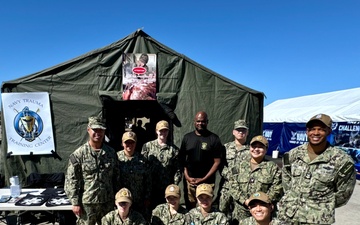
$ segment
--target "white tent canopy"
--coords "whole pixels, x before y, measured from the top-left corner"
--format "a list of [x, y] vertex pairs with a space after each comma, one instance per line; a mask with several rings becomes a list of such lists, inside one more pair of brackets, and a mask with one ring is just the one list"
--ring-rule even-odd
[[278, 100], [264, 107], [264, 123], [281, 123], [285, 122], [292, 123], [305, 123], [313, 116], [319, 113], [323, 113], [328, 115], [336, 122], [360, 121], [360, 88], [354, 88], [345, 90], [331, 92], [319, 94], [305, 96], [293, 98]]

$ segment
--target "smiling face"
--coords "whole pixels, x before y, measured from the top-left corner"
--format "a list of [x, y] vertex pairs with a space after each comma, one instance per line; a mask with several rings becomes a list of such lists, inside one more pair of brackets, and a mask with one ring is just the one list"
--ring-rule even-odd
[[136, 144], [137, 143], [132, 140], [127, 140], [121, 144], [123, 144], [123, 147], [126, 155], [133, 155], [135, 151]]
[[271, 218], [271, 213], [273, 210], [273, 205], [269, 203], [267, 203], [260, 201], [251, 201], [249, 205], [250, 212], [251, 214], [257, 222], [270, 222]]
[[162, 129], [160, 130], [156, 130], [156, 132], [158, 139], [164, 142], [166, 142], [169, 132], [169, 130], [167, 129]]
[[210, 209], [211, 207], [212, 201], [212, 197], [208, 195], [204, 194], [202, 194], [197, 197], [197, 199], [198, 205], [202, 208], [206, 210]]
[[166, 196], [166, 201], [169, 205], [170, 207], [175, 209], [177, 210], [180, 204], [180, 198], [179, 198], [175, 196], [168, 196], [167, 198]]
[[196, 131], [200, 133], [206, 130], [207, 130], [208, 120], [207, 114], [204, 112], [198, 112], [195, 117], [194, 120], [194, 124]]
[[265, 145], [259, 142], [255, 142], [250, 145], [250, 153], [251, 157], [257, 161], [261, 161], [264, 158], [267, 151], [267, 149]]
[[93, 129], [89, 127], [88, 126], [87, 130], [91, 142], [99, 144], [100, 142], [101, 144], [103, 140], [105, 135], [105, 129], [98, 129], [100, 128]]
[[326, 125], [319, 121], [314, 121], [307, 129], [307, 134], [309, 143], [316, 146], [324, 144], [327, 142], [327, 136], [330, 134], [331, 130]]

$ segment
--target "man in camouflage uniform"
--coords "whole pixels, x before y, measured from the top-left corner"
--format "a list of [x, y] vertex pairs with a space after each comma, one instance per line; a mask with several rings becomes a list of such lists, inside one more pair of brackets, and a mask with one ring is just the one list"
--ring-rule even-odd
[[274, 209], [274, 206], [271, 201], [267, 194], [263, 192], [256, 192], [250, 196], [248, 205], [250, 212], [252, 216], [245, 219], [241, 220], [239, 224], [244, 225], [259, 225], [257, 224], [266, 225], [280, 225], [284, 224], [285, 225], [285, 223], [281, 222], [276, 218], [272, 218], [272, 213]]
[[213, 190], [212, 185], [204, 183], [201, 184], [196, 187], [196, 196], [198, 204], [196, 208], [191, 209], [186, 216], [186, 224], [197, 225], [229, 225], [228, 219], [224, 213], [218, 211], [216, 208], [212, 207], [213, 194]]
[[167, 186], [171, 184], [178, 184], [180, 180], [181, 176], [178, 158], [178, 154], [179, 150], [178, 147], [168, 142], [169, 126], [167, 121], [163, 120], [156, 123], [156, 129], [157, 139], [151, 141], [144, 144], [142, 148], [142, 154], [148, 161], [151, 169], [152, 183], [153, 184], [151, 198], [151, 209], [155, 208], [157, 205], [165, 202], [164, 193]]
[[233, 201], [229, 193], [229, 188], [231, 187], [231, 183], [233, 176], [232, 171], [228, 168], [236, 167], [240, 161], [250, 158], [249, 149], [249, 145], [246, 144], [248, 133], [248, 126], [245, 120], [237, 120], [234, 124], [233, 134], [235, 139], [231, 142], [229, 142], [224, 145], [226, 150], [226, 157], [225, 166], [223, 169], [221, 174], [224, 180], [223, 186], [222, 186], [220, 198], [219, 203], [219, 209], [229, 217], [233, 209]]
[[185, 213], [186, 215], [187, 211], [185, 208], [180, 205], [180, 198], [181, 194], [179, 186], [178, 186], [174, 184], [171, 184], [166, 187], [165, 193], [166, 203], [161, 204], [156, 207], [152, 212], [151, 223], [153, 225], [181, 225], [185, 224]]
[[150, 213], [149, 209], [150, 205], [150, 198], [152, 183], [150, 172], [150, 170], [147, 159], [139, 152], [135, 151], [137, 138], [136, 134], [131, 131], [129, 132], [125, 132], [122, 137], [122, 144], [124, 149], [118, 152], [117, 155], [119, 160], [120, 170], [121, 175], [120, 180], [121, 187], [128, 188], [131, 192], [133, 197], [132, 204], [132, 208], [142, 214], [146, 219], [150, 219]]
[[281, 170], [275, 162], [271, 161], [267, 161], [265, 157], [268, 147], [268, 140], [263, 136], [259, 135], [252, 138], [250, 142], [250, 150], [249, 150], [251, 157], [246, 160], [242, 160], [238, 165], [231, 168], [234, 178], [234, 182], [231, 182], [230, 193], [234, 201], [234, 209], [232, 213], [232, 224], [238, 224], [239, 221], [243, 219], [251, 216], [248, 206], [249, 198], [254, 191], [261, 191], [267, 194], [272, 202], [275, 204], [279, 201], [283, 193], [281, 182]]
[[132, 195], [130, 191], [126, 188], [122, 188], [116, 193], [115, 198], [115, 204], [117, 208], [104, 216], [101, 221], [101, 225], [146, 225], [148, 224], [142, 215], [138, 212], [134, 210], [131, 210], [132, 202]]
[[102, 120], [98, 117], [90, 117], [88, 124], [87, 131], [89, 135], [89, 141], [77, 149], [70, 155], [64, 189], [73, 207], [72, 212], [78, 217], [77, 224], [95, 225], [96, 223], [101, 224], [101, 218], [107, 213], [113, 209], [113, 198], [115, 190], [117, 190], [119, 171], [118, 162], [115, 151], [110, 147], [103, 143], [106, 127]]
[[285, 195], [278, 204], [279, 212], [279, 219], [288, 222], [306, 224], [331, 224], [335, 222], [335, 208], [345, 205], [351, 197], [356, 181], [356, 173], [352, 159], [343, 151], [335, 147], [331, 146], [327, 140], [327, 136], [330, 135], [332, 128], [332, 120], [328, 115], [322, 114], [317, 114], [306, 123], [308, 142], [291, 150], [283, 156], [284, 163], [282, 176]]

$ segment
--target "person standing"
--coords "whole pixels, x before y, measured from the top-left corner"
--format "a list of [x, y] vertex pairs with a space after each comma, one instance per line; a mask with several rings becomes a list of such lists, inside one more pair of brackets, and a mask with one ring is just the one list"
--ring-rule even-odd
[[185, 208], [180, 205], [180, 197], [181, 195], [179, 186], [178, 186], [174, 184], [169, 184], [171, 185], [168, 185], [165, 191], [165, 195], [166, 203], [161, 204], [156, 207], [152, 212], [151, 223], [153, 225], [185, 225], [185, 213], [186, 215], [187, 211]]
[[116, 193], [115, 198], [115, 204], [117, 208], [104, 216], [101, 221], [101, 225], [147, 225], [148, 223], [140, 213], [131, 209], [132, 203], [132, 195], [130, 191], [126, 188], [122, 188]]
[[212, 185], [204, 183], [201, 184], [196, 187], [196, 196], [198, 204], [196, 208], [191, 209], [186, 216], [186, 224], [197, 225], [229, 225], [228, 219], [224, 213], [218, 211], [216, 208], [212, 207], [213, 195], [213, 190]]
[[160, 120], [156, 125], [156, 129], [157, 139], [151, 141], [144, 144], [142, 148], [142, 154], [148, 161], [150, 166], [153, 188], [152, 186], [151, 203], [151, 209], [153, 209], [158, 205], [165, 202], [164, 192], [168, 185], [173, 184], [178, 184], [180, 180], [181, 176], [178, 157], [179, 150], [177, 146], [174, 145], [168, 141], [169, 127], [169, 123], [164, 120]]
[[281, 225], [286, 224], [275, 218], [272, 217], [272, 213], [274, 210], [274, 206], [269, 197], [266, 193], [262, 192], [257, 192], [253, 194], [252, 194], [249, 199], [248, 207], [252, 216], [245, 219], [241, 220], [239, 224], [242, 225]]
[[356, 173], [352, 159], [343, 151], [335, 147], [331, 146], [327, 140], [327, 136], [331, 134], [332, 128], [332, 119], [327, 114], [317, 114], [310, 119], [306, 124], [306, 130], [308, 142], [291, 150], [283, 156], [283, 161], [282, 182], [285, 194], [278, 204], [278, 216], [280, 220], [291, 223], [312, 224], [331, 224], [335, 222], [335, 208], [345, 205], [352, 195], [356, 181]]
[[152, 182], [150, 174], [150, 170], [147, 159], [139, 152], [135, 151], [136, 145], [137, 137], [135, 133], [131, 131], [124, 133], [122, 137], [122, 144], [124, 149], [118, 152], [117, 153], [121, 173], [120, 180], [121, 187], [128, 188], [131, 192], [133, 197], [132, 202], [132, 208], [143, 215], [146, 219], [150, 219], [149, 205], [150, 207], [150, 196], [151, 192]]
[[95, 225], [96, 223], [101, 224], [101, 218], [107, 213], [113, 209], [113, 196], [118, 187], [119, 168], [115, 150], [108, 146], [104, 143], [105, 129], [105, 124], [100, 117], [90, 117], [89, 120], [87, 130], [89, 137], [89, 141], [77, 149], [70, 155], [64, 189], [72, 205], [72, 210], [77, 217], [77, 224]]
[[219, 209], [228, 216], [230, 217], [230, 215], [233, 210], [233, 206], [234, 204], [230, 194], [229, 195], [229, 191], [233, 177], [232, 171], [228, 169], [238, 165], [242, 161], [250, 158], [249, 147], [246, 143], [247, 138], [248, 134], [248, 126], [245, 120], [237, 120], [234, 124], [233, 134], [234, 138], [234, 141], [224, 144], [226, 152], [226, 162], [221, 174], [224, 180], [223, 187], [222, 185], [220, 196], [219, 205]]
[[274, 205], [278, 202], [282, 196], [283, 192], [281, 182], [281, 170], [275, 162], [265, 160], [265, 156], [268, 148], [268, 140], [263, 136], [259, 135], [252, 138], [250, 142], [250, 153], [251, 157], [250, 159], [239, 162], [239, 164], [229, 169], [232, 171], [234, 178], [234, 182], [231, 181], [230, 194], [234, 201], [234, 209], [232, 212], [232, 219], [231, 224], [238, 224], [240, 220], [251, 216], [248, 206], [249, 198], [254, 191], [261, 191], [266, 193]]
[[184, 169], [184, 176], [186, 180], [187, 188], [187, 196], [186, 200], [188, 209], [196, 207], [196, 188], [199, 184], [204, 183], [215, 184], [215, 174], [218, 170], [221, 160], [221, 156], [223, 147], [218, 136], [207, 129], [208, 121], [208, 116], [206, 112], [200, 111], [195, 116], [194, 121], [195, 131], [185, 134], [183, 138], [179, 153], [180, 164]]

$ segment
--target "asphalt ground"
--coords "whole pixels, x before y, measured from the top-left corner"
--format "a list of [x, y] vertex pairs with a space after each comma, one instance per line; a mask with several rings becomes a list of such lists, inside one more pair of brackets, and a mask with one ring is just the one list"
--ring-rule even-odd
[[351, 225], [360, 224], [360, 180], [357, 180], [354, 191], [349, 201], [346, 205], [336, 209], [335, 214], [336, 222], [333, 224], [338, 225]]

